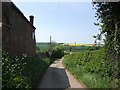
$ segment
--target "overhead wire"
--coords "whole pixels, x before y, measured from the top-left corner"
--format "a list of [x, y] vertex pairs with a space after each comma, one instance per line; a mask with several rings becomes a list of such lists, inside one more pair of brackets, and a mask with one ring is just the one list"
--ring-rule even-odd
[[55, 29], [56, 25], [59, 12], [60, 8], [60, 0], [59, 0], [57, 8], [56, 16], [55, 17], [55, 21], [53, 25], [53, 32]]
[[[59, 12], [60, 8], [60, 0], [58, 2], [57, 9], [56, 13], [55, 20], [53, 23], [53, 30], [52, 35], [55, 30], [56, 25]], [[50, 37], [52, 38], [51, 34]]]

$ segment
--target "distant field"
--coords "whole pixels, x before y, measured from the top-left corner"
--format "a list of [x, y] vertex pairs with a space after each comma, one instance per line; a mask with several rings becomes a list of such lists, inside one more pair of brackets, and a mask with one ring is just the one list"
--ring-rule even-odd
[[37, 43], [36, 46], [43, 50], [44, 49], [49, 49], [50, 47], [49, 43]]
[[91, 46], [64, 46], [64, 51], [68, 51], [69, 52], [71, 48], [72, 53], [73, 52], [77, 52], [85, 50], [89, 47], [93, 47]]
[[[72, 53], [73, 52], [77, 52], [87, 49], [88, 47], [92, 47], [94, 45], [92, 44], [60, 44], [64, 46], [64, 51], [65, 51], [69, 52], [71, 48]], [[43, 50], [45, 49], [49, 49], [50, 47], [49, 43], [37, 43], [36, 46]], [[56, 45], [57, 45], [57, 44], [56, 43]]]
[[63, 44], [66, 46], [93, 46], [95, 44]]

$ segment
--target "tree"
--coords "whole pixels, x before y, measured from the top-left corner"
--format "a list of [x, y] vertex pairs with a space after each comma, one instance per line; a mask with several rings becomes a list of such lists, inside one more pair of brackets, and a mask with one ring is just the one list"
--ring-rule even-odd
[[98, 34], [95, 36], [92, 37], [96, 39], [95, 40], [94, 44], [96, 45], [97, 43], [97, 39], [99, 41], [98, 45], [100, 46], [100, 43], [102, 39], [102, 37], [101, 33], [99, 34]]
[[116, 60], [120, 59], [120, 10], [119, 5], [120, 7], [120, 2], [93, 2], [94, 7], [96, 10], [96, 16], [99, 21], [99, 24], [95, 24], [101, 26], [102, 30], [102, 34], [104, 33], [106, 34], [106, 38], [105, 43], [107, 48], [107, 52], [110, 54], [109, 57], [110, 58]]
[[105, 2], [94, 2], [97, 0], [94, 0], [93, 4], [94, 8], [95, 10], [96, 8], [96, 16], [99, 23], [95, 25], [99, 25], [100, 26], [102, 31], [100, 32], [103, 34], [105, 34], [105, 46], [107, 54], [107, 59], [111, 62], [108, 64], [114, 65], [112, 70], [111, 70], [113, 74], [112, 75], [112, 76], [117, 77], [119, 77], [120, 73], [119, 71], [120, 59], [120, 2], [106, 2], [106, 0], [102, 0]]

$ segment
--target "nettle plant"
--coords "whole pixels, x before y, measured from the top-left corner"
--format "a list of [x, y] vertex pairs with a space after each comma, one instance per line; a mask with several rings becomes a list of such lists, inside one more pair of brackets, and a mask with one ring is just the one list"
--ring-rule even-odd
[[27, 84], [25, 80], [26, 80], [24, 76], [23, 78], [23, 74], [24, 68], [27, 63], [26, 64], [25, 60], [27, 56], [26, 56], [24, 53], [22, 57], [18, 57], [16, 56], [14, 57], [9, 55], [8, 53], [4, 52], [2, 54], [2, 87], [5, 88], [5, 87], [10, 88], [14, 88], [12, 87], [17, 88], [25, 88], [26, 86], [26, 88], [30, 86]]

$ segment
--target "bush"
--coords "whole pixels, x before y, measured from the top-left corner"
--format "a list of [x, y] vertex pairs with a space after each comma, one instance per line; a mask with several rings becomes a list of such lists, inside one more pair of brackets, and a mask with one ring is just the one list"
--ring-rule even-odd
[[31, 57], [26, 57], [28, 56], [24, 55], [21, 57], [15, 56], [11, 56], [7, 53], [4, 52], [2, 58], [2, 85], [3, 88], [34, 88], [37, 83], [37, 82], [48, 67], [50, 63], [50, 59], [48, 58]]
[[68, 70], [70, 70], [71, 73], [76, 76], [76, 78], [83, 82], [88, 88], [115, 88], [119, 87], [120, 83], [119, 83], [120, 81], [118, 77], [114, 77], [112, 73], [114, 72], [118, 71], [117, 70], [117, 67], [116, 71], [115, 71], [115, 69], [113, 69], [118, 66], [117, 65], [117, 63], [113, 63], [109, 62], [110, 61], [106, 59], [106, 54], [104, 49], [100, 49], [100, 50], [91, 51], [87, 51], [83, 52], [75, 53], [64, 56], [64, 58], [63, 63]]
[[36, 46], [36, 54], [40, 57], [44, 57], [42, 58], [46, 57], [50, 57], [49, 53], [49, 49], [43, 49], [43, 50]]
[[64, 50], [63, 46], [57, 46], [54, 48], [53, 49], [51, 57], [54, 58], [62, 58], [64, 55]]

